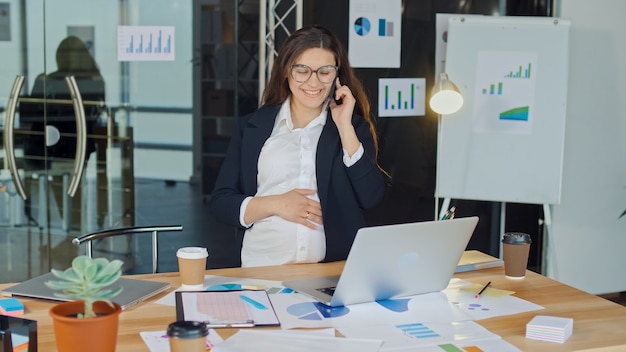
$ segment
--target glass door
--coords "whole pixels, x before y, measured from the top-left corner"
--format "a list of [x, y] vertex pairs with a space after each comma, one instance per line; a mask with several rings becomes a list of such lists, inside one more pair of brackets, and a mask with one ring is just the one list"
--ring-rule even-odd
[[[4, 109], [2, 129], [2, 155], [3, 161], [0, 177], [2, 188], [0, 220], [3, 244], [1, 257], [7, 270], [5, 281], [17, 281], [48, 271], [54, 260], [53, 253], [66, 252], [68, 257], [75, 254], [76, 250], [68, 246], [72, 220], [72, 204], [74, 196], [81, 193], [80, 183], [83, 177], [82, 163], [75, 165], [79, 173], [74, 172], [73, 161], [79, 150], [83, 150], [84, 144], [77, 145], [77, 141], [83, 140], [84, 134], [77, 138], [84, 125], [73, 116], [77, 110], [82, 115], [81, 103], [76, 92], [76, 81], [69, 77], [64, 87], [70, 96], [48, 100], [47, 60], [45, 46], [45, 2], [11, 2], [2, 4], [2, 40], [4, 65], [0, 68], [0, 92]], [[56, 104], [61, 107], [53, 124], [48, 119], [48, 104]], [[69, 126], [73, 122], [74, 129], [71, 137], [61, 125]], [[59, 147], [72, 145], [66, 153]], [[55, 154], [54, 160], [47, 157]]]
[[[164, 169], [169, 160], [159, 154], [136, 149], [137, 144], [150, 144], [150, 135], [162, 149], [187, 116], [191, 126], [191, 50], [185, 50], [186, 38], [177, 41], [176, 33], [191, 33], [191, 1], [149, 0], [56, 0], [14, 1], [0, 3], [0, 43], [4, 61], [0, 68], [0, 109], [3, 113], [0, 182], [0, 240], [5, 242], [0, 251], [0, 260], [10, 271], [0, 282], [19, 281], [48, 271], [52, 268], [67, 268], [75, 255], [84, 253], [84, 248], [77, 248], [70, 241], [77, 236], [101, 230], [135, 225], [135, 172], [147, 173], [145, 165], [161, 163]], [[94, 250], [125, 258], [136, 245], [129, 237], [95, 243]], [[140, 136], [142, 143], [135, 143], [136, 126], [141, 127]], [[17, 265], [22, 254], [27, 258], [24, 265]]]

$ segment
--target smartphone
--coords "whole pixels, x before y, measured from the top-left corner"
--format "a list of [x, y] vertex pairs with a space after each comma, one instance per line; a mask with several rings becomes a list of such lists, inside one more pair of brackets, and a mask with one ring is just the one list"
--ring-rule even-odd
[[330, 97], [334, 99], [336, 104], [339, 105], [343, 104], [342, 103], [342, 99], [336, 99], [334, 98], [336, 87], [336, 81], [338, 77], [333, 81], [331, 88], [329, 96]]

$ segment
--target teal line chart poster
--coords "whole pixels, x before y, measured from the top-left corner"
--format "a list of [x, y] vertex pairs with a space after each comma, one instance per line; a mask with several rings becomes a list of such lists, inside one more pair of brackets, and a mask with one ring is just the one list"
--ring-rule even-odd
[[488, 132], [522, 134], [532, 134], [533, 117], [533, 111], [536, 93], [536, 83], [535, 72], [539, 66], [536, 52], [490, 51], [478, 51], [475, 85], [473, 94], [474, 104], [474, 131], [479, 132]]

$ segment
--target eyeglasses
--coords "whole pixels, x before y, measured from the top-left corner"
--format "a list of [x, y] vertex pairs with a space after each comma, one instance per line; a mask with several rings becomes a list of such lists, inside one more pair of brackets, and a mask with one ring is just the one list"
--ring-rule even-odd
[[320, 82], [327, 84], [332, 82], [337, 77], [338, 67], [331, 65], [322, 66], [315, 70], [310, 67], [306, 65], [300, 64], [295, 64], [291, 66], [291, 75], [294, 80], [299, 83], [303, 83], [309, 80], [313, 73], [315, 72]]

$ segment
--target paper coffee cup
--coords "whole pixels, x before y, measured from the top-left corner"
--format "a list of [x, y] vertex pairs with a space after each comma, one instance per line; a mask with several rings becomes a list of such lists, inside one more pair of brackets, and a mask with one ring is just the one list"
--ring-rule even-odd
[[178, 249], [177, 253], [179, 269], [179, 273], [181, 282], [181, 288], [190, 290], [201, 289], [203, 288], [205, 269], [206, 271], [206, 261], [208, 256], [208, 252], [206, 248], [198, 247], [186, 247]]
[[525, 276], [531, 244], [531, 238], [529, 234], [518, 232], [510, 232], [504, 234], [502, 238], [503, 254], [505, 273], [506, 276], [512, 278], [522, 278]]
[[177, 321], [168, 325], [167, 332], [171, 352], [206, 352], [206, 337], [209, 333], [209, 329], [205, 323], [196, 321]]

